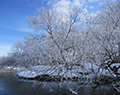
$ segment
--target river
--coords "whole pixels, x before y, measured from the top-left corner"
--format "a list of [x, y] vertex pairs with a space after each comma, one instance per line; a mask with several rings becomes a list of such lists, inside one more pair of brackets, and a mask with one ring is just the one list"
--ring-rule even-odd
[[[76, 94], [81, 95], [120, 95], [120, 93], [119, 93], [110, 87], [108, 86], [102, 86], [95, 89], [89, 88], [91, 87], [84, 86], [80, 86], [78, 82], [76, 85], [73, 85], [74, 84], [76, 83], [72, 83], [69, 85], [65, 86], [65, 84], [60, 90], [59, 87], [58, 88], [57, 83], [49, 82], [41, 82], [30, 80], [26, 80], [18, 79], [15, 75], [14, 73], [0, 73], [0, 95], [74, 95], [66, 88], [71, 88], [77, 90], [78, 93]], [[68, 84], [67, 81], [66, 84]], [[72, 84], [72, 86], [70, 86], [71, 84]]]

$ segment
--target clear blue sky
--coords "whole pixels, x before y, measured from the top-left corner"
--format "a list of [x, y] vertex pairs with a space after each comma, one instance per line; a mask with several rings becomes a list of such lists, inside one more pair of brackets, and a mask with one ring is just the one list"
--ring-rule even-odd
[[44, 6], [45, 7], [49, 6], [54, 5], [57, 7], [64, 7], [70, 4], [75, 4], [80, 5], [83, 9], [84, 11], [88, 12], [90, 11], [94, 13], [98, 11], [98, 10], [97, 6], [102, 2], [106, 0], [0, 0], [0, 56], [7, 55], [7, 52], [10, 51], [11, 46], [18, 41], [20, 41], [24, 39], [24, 36], [29, 32], [34, 30], [29, 29], [27, 24], [26, 21], [27, 17], [35, 15], [34, 14], [36, 9]]

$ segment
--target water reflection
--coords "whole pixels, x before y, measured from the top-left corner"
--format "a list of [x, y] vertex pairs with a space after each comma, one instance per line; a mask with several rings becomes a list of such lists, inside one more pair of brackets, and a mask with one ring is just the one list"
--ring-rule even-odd
[[[102, 86], [95, 89], [90, 88], [90, 87], [83, 86], [79, 87], [81, 86], [77, 83], [73, 83], [73, 82], [69, 84], [69, 82], [66, 82], [64, 83], [68, 85], [59, 84], [59, 86], [58, 85], [58, 84], [51, 82], [53, 83], [47, 82], [40, 82], [28, 80], [22, 80], [18, 79], [14, 76], [11, 74], [2, 73], [1, 75], [0, 73], [0, 95], [74, 95], [70, 92], [72, 92], [71, 88], [72, 90], [73, 88], [75, 92], [77, 89], [78, 95], [120, 95], [120, 93], [117, 92], [109, 86]], [[61, 90], [59, 87], [62, 86]], [[67, 89], [68, 87], [69, 89]]]

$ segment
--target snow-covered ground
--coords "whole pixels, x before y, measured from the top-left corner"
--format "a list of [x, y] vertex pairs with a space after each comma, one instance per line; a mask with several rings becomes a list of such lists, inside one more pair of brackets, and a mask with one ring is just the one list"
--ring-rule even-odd
[[[91, 68], [89, 65], [88, 63], [86, 67], [88, 68], [83, 67], [82, 69], [80, 66], [73, 66], [71, 70], [70, 68], [70, 70], [63, 66], [64, 65], [54, 66], [43, 66], [45, 65], [34, 66], [28, 69], [18, 72], [17, 75], [18, 77], [27, 78], [33, 78], [37, 76], [38, 75], [42, 75], [57, 76], [58, 75], [63, 77], [64, 78], [80, 77], [84, 75], [83, 74], [90, 72], [89, 73], [91, 72], [90, 68]], [[82, 75], [81, 73], [82, 71]]]
[[19, 72], [16, 74], [20, 77], [27, 78], [33, 78], [37, 76], [39, 74], [33, 71], [26, 70], [24, 71]]
[[26, 69], [26, 70], [18, 72], [17, 75], [17, 76], [27, 78], [33, 78], [37, 76], [38, 75], [45, 75], [56, 76], [57, 75], [65, 77], [65, 78], [76, 77], [80, 76], [79, 72], [80, 70], [79, 69], [75, 70], [76, 68], [72, 70], [67, 70], [64, 68], [60, 66], [57, 67], [53, 66], [43, 66], [39, 65], [41, 66], [35, 66], [30, 69]]
[[[96, 71], [94, 71], [95, 73], [93, 73], [91, 70], [91, 64], [87, 63], [86, 62], [85, 67], [81, 68], [80, 66], [73, 66], [71, 70], [70, 68], [70, 70], [66, 68], [66, 67], [62, 65], [56, 66], [46, 66], [44, 65], [34, 66], [28, 69], [23, 70], [17, 73], [18, 78], [19, 77], [26, 78], [34, 78], [39, 75], [43, 75], [56, 76], [58, 75], [63, 77], [64, 78], [69, 78], [78, 77], [85, 76], [89, 78], [94, 78], [92, 77], [97, 76], [95, 74], [96, 72], [98, 76], [102, 73], [102, 75], [106, 75], [111, 76], [111, 72], [112, 74], [113, 72], [109, 70], [110, 71], [103, 69], [104, 70], [100, 69], [100, 72], [98, 72], [98, 68], [97, 66], [93, 69]], [[120, 73], [120, 70], [117, 71]]]

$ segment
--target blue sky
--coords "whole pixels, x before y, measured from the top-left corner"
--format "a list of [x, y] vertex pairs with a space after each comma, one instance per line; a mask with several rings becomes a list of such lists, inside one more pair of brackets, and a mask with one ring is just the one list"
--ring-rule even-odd
[[88, 12], [93, 12], [94, 15], [98, 10], [97, 6], [106, 0], [0, 0], [0, 56], [1, 56], [7, 55], [7, 52], [9, 52], [13, 44], [24, 39], [24, 36], [29, 32], [34, 31], [30, 29], [29, 28], [26, 21], [27, 17], [32, 16], [35, 14], [35, 10], [38, 8], [42, 7], [46, 7], [54, 5], [55, 7], [59, 8], [63, 7], [64, 8], [69, 5], [76, 5], [74, 4], [81, 6], [84, 12], [85, 10], [86, 14]]

